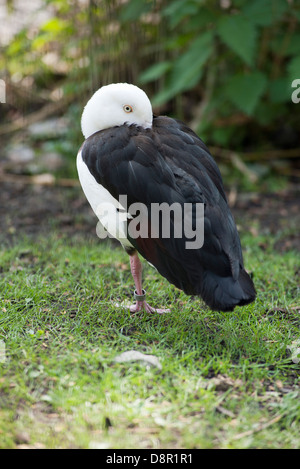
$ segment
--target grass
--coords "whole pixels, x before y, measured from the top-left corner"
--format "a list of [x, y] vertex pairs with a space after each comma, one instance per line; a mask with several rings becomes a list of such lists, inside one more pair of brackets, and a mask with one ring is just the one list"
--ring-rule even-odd
[[[1, 249], [0, 344], [0, 448], [258, 448], [296, 448], [300, 447], [299, 426], [300, 414], [299, 381], [300, 365], [293, 362], [286, 347], [299, 338], [299, 301], [296, 278], [299, 271], [299, 256], [291, 250], [281, 254], [274, 250], [275, 238], [242, 234], [246, 268], [253, 271], [258, 297], [255, 303], [230, 313], [212, 312], [198, 299], [188, 297], [171, 286], [148, 265], [144, 266], [144, 282], [153, 306], [173, 305], [171, 314], [164, 315], [130, 314], [127, 309], [115, 307], [115, 302], [132, 298], [133, 284], [129, 268], [128, 257], [122, 249], [109, 241], [70, 239], [54, 234], [34, 241], [25, 238]], [[113, 358], [126, 350], [135, 350], [158, 357], [163, 369], [146, 366], [144, 362], [116, 363]]]

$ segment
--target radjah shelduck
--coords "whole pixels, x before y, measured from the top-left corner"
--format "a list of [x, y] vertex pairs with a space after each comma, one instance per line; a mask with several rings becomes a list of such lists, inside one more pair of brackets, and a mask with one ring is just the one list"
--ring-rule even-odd
[[[189, 295], [199, 295], [212, 310], [231, 311], [237, 306], [245, 305], [254, 301], [256, 294], [252, 280], [244, 268], [241, 246], [237, 229], [228, 205], [220, 172], [216, 163], [202, 140], [183, 122], [169, 117], [153, 115], [151, 103], [144, 91], [132, 84], [117, 83], [101, 87], [90, 99], [84, 109], [81, 122], [82, 130], [85, 140], [77, 154], [77, 165], [80, 182], [87, 199], [104, 229], [121, 242], [130, 259], [131, 270], [135, 286], [134, 295], [136, 302], [129, 308], [133, 313], [144, 308], [147, 312], [163, 313], [170, 310], [152, 308], [148, 303], [142, 283], [142, 266], [139, 254], [172, 284]], [[169, 217], [154, 217], [154, 207], [170, 207], [175, 205], [183, 210], [169, 211]], [[175, 231], [185, 220], [185, 207], [189, 207], [189, 218], [194, 239], [183, 229]], [[202, 243], [195, 243], [197, 234], [194, 228], [198, 226], [202, 229]], [[166, 221], [170, 225], [166, 235], [162, 232]], [[203, 207], [199, 213], [197, 207]]]

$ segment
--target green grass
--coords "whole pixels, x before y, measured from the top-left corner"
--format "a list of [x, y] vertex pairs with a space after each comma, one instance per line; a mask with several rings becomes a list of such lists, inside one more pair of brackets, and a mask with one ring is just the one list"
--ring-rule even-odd
[[[292, 362], [286, 347], [299, 338], [299, 300], [297, 286], [297, 273], [300, 267], [298, 254], [291, 251], [280, 254], [274, 250], [275, 238], [244, 234], [242, 238], [247, 269], [253, 271], [258, 294], [256, 303], [229, 313], [211, 312], [199, 299], [188, 297], [171, 286], [149, 266], [144, 264], [144, 285], [153, 306], [172, 306], [172, 313], [164, 315], [131, 314], [125, 309], [115, 307], [115, 302], [132, 298], [133, 285], [126, 253], [119, 247], [109, 241], [69, 239], [55, 235], [32, 241], [26, 238], [1, 249], [0, 340], [0, 448], [230, 448], [296, 448], [300, 447], [299, 426], [300, 414], [299, 377], [300, 365]], [[143, 362], [115, 363], [113, 358], [126, 350], [135, 350], [158, 357], [163, 368], [147, 367]]]

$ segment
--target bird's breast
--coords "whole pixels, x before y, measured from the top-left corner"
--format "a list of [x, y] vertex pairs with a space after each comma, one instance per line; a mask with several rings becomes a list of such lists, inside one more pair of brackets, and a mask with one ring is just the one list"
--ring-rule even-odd
[[[133, 247], [127, 237], [127, 220], [131, 218], [130, 214], [126, 212], [126, 207], [122, 206], [120, 202], [112, 196], [108, 190], [99, 183], [96, 180], [89, 170], [89, 169], [85, 162], [83, 161], [81, 151], [79, 151], [77, 157], [77, 167], [79, 179], [84, 193], [92, 209], [98, 218], [101, 224], [110, 235], [120, 241], [124, 246]], [[102, 237], [104, 237], [104, 233], [101, 233]], [[100, 237], [100, 228], [98, 234]]]

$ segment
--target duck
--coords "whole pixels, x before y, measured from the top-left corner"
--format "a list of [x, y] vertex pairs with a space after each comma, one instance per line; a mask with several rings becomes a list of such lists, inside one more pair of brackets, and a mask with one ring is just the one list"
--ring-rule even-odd
[[92, 96], [84, 107], [81, 119], [81, 128], [84, 140], [77, 154], [77, 168], [79, 180], [83, 191], [98, 220], [97, 231], [99, 238], [109, 236], [118, 240], [129, 256], [130, 268], [134, 283], [134, 303], [129, 307], [132, 313], [144, 310], [149, 313], [170, 313], [170, 308], [155, 308], [149, 304], [143, 286], [141, 257], [153, 266], [162, 277], [186, 294], [200, 297], [211, 310], [227, 312], [233, 311], [235, 307], [247, 305], [255, 300], [256, 292], [252, 278], [245, 270], [240, 239], [236, 225], [228, 203], [220, 170], [204, 142], [188, 125], [178, 119], [153, 114], [152, 105], [146, 93], [134, 84], [124, 83], [114, 83], [100, 87]]

